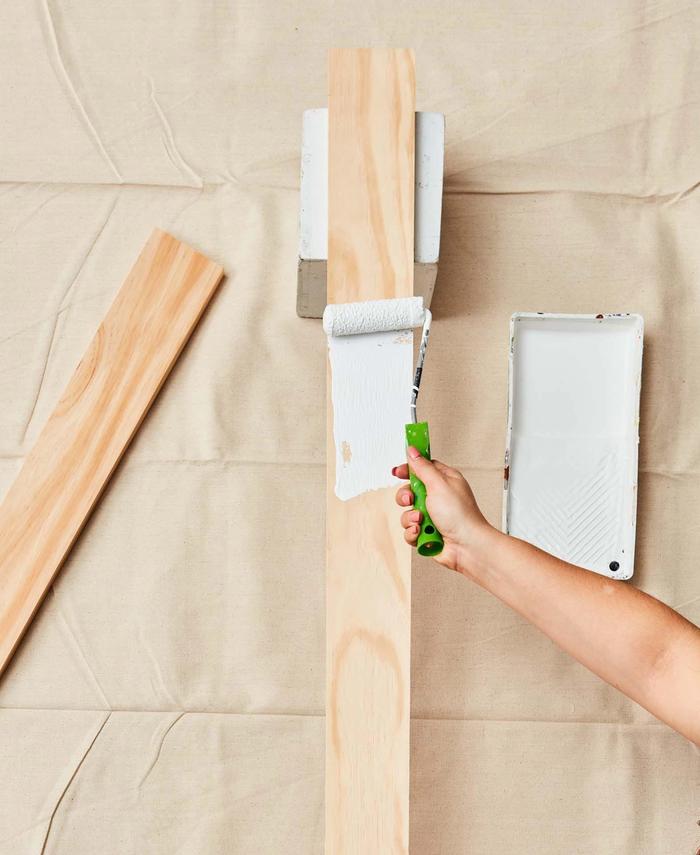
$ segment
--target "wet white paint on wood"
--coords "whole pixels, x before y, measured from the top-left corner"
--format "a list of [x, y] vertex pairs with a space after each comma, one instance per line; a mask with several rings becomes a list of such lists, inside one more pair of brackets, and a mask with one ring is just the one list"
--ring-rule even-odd
[[404, 426], [410, 419], [410, 392], [412, 380], [413, 333], [409, 330], [346, 336], [328, 336], [332, 382], [333, 432], [335, 450], [335, 494], [344, 501], [367, 491], [400, 484], [391, 474], [391, 468], [405, 456]]

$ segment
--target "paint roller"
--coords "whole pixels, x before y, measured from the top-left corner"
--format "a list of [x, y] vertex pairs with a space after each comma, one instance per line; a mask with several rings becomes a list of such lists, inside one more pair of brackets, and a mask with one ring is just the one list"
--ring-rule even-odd
[[[424, 458], [431, 459], [428, 422], [417, 422], [417, 401], [432, 317], [430, 310], [424, 307], [422, 296], [327, 305], [323, 315], [323, 328], [328, 336], [342, 336], [373, 333], [407, 329], [423, 325], [418, 357], [411, 394], [410, 409], [412, 421], [404, 427], [407, 445], [416, 447]], [[414, 508], [423, 514], [416, 546], [419, 553], [424, 556], [435, 556], [443, 550], [443, 538], [433, 523], [426, 506], [426, 488], [422, 481], [411, 470], [409, 474], [410, 484], [414, 497]]]

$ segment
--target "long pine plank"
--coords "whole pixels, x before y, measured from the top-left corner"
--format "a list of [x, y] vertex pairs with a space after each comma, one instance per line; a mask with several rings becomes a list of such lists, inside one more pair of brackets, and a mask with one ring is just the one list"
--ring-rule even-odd
[[224, 274], [221, 267], [170, 235], [156, 229], [150, 237], [134, 265], [0, 507], [0, 673], [5, 668], [45, 594], [130, 441], [149, 408]]
[[[370, 491], [343, 502], [334, 495], [335, 461], [329, 364], [327, 420], [327, 531], [326, 854], [331, 855], [404, 855], [408, 852], [411, 557], [401, 535], [393, 487]], [[408, 50], [374, 49], [340, 49], [329, 52], [329, 215], [327, 303], [413, 296], [413, 276], [415, 79], [413, 53]]]

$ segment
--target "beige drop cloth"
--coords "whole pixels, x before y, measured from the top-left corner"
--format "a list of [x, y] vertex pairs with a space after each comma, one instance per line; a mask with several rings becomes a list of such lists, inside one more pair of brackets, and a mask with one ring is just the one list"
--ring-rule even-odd
[[[325, 345], [320, 323], [295, 317], [299, 152], [302, 109], [325, 104], [326, 47], [350, 44], [410, 45], [417, 49], [418, 106], [447, 114], [446, 185], [441, 259], [423, 401], [439, 455], [463, 468], [491, 520], [499, 520], [505, 420], [508, 320], [514, 310], [642, 312], [646, 321], [636, 583], [700, 623], [700, 5], [686, 2], [509, 0], [468, 2], [167, 2], [163, 0], [4, 0], [0, 16], [0, 491], [9, 485], [152, 226], [165, 227], [221, 262], [230, 274], [159, 398], [0, 686], [0, 855], [317, 855], [323, 848]], [[421, 560], [414, 563], [411, 834], [413, 855], [692, 855], [700, 843], [700, 752], [576, 664], [510, 611], [457, 576]]]

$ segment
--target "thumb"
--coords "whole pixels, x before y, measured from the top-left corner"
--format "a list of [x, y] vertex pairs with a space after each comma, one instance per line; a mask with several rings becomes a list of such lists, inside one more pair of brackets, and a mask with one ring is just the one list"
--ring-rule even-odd
[[442, 477], [439, 471], [433, 462], [423, 457], [415, 447], [409, 446], [407, 450], [409, 467], [425, 485], [428, 490], [439, 485], [442, 481]]

